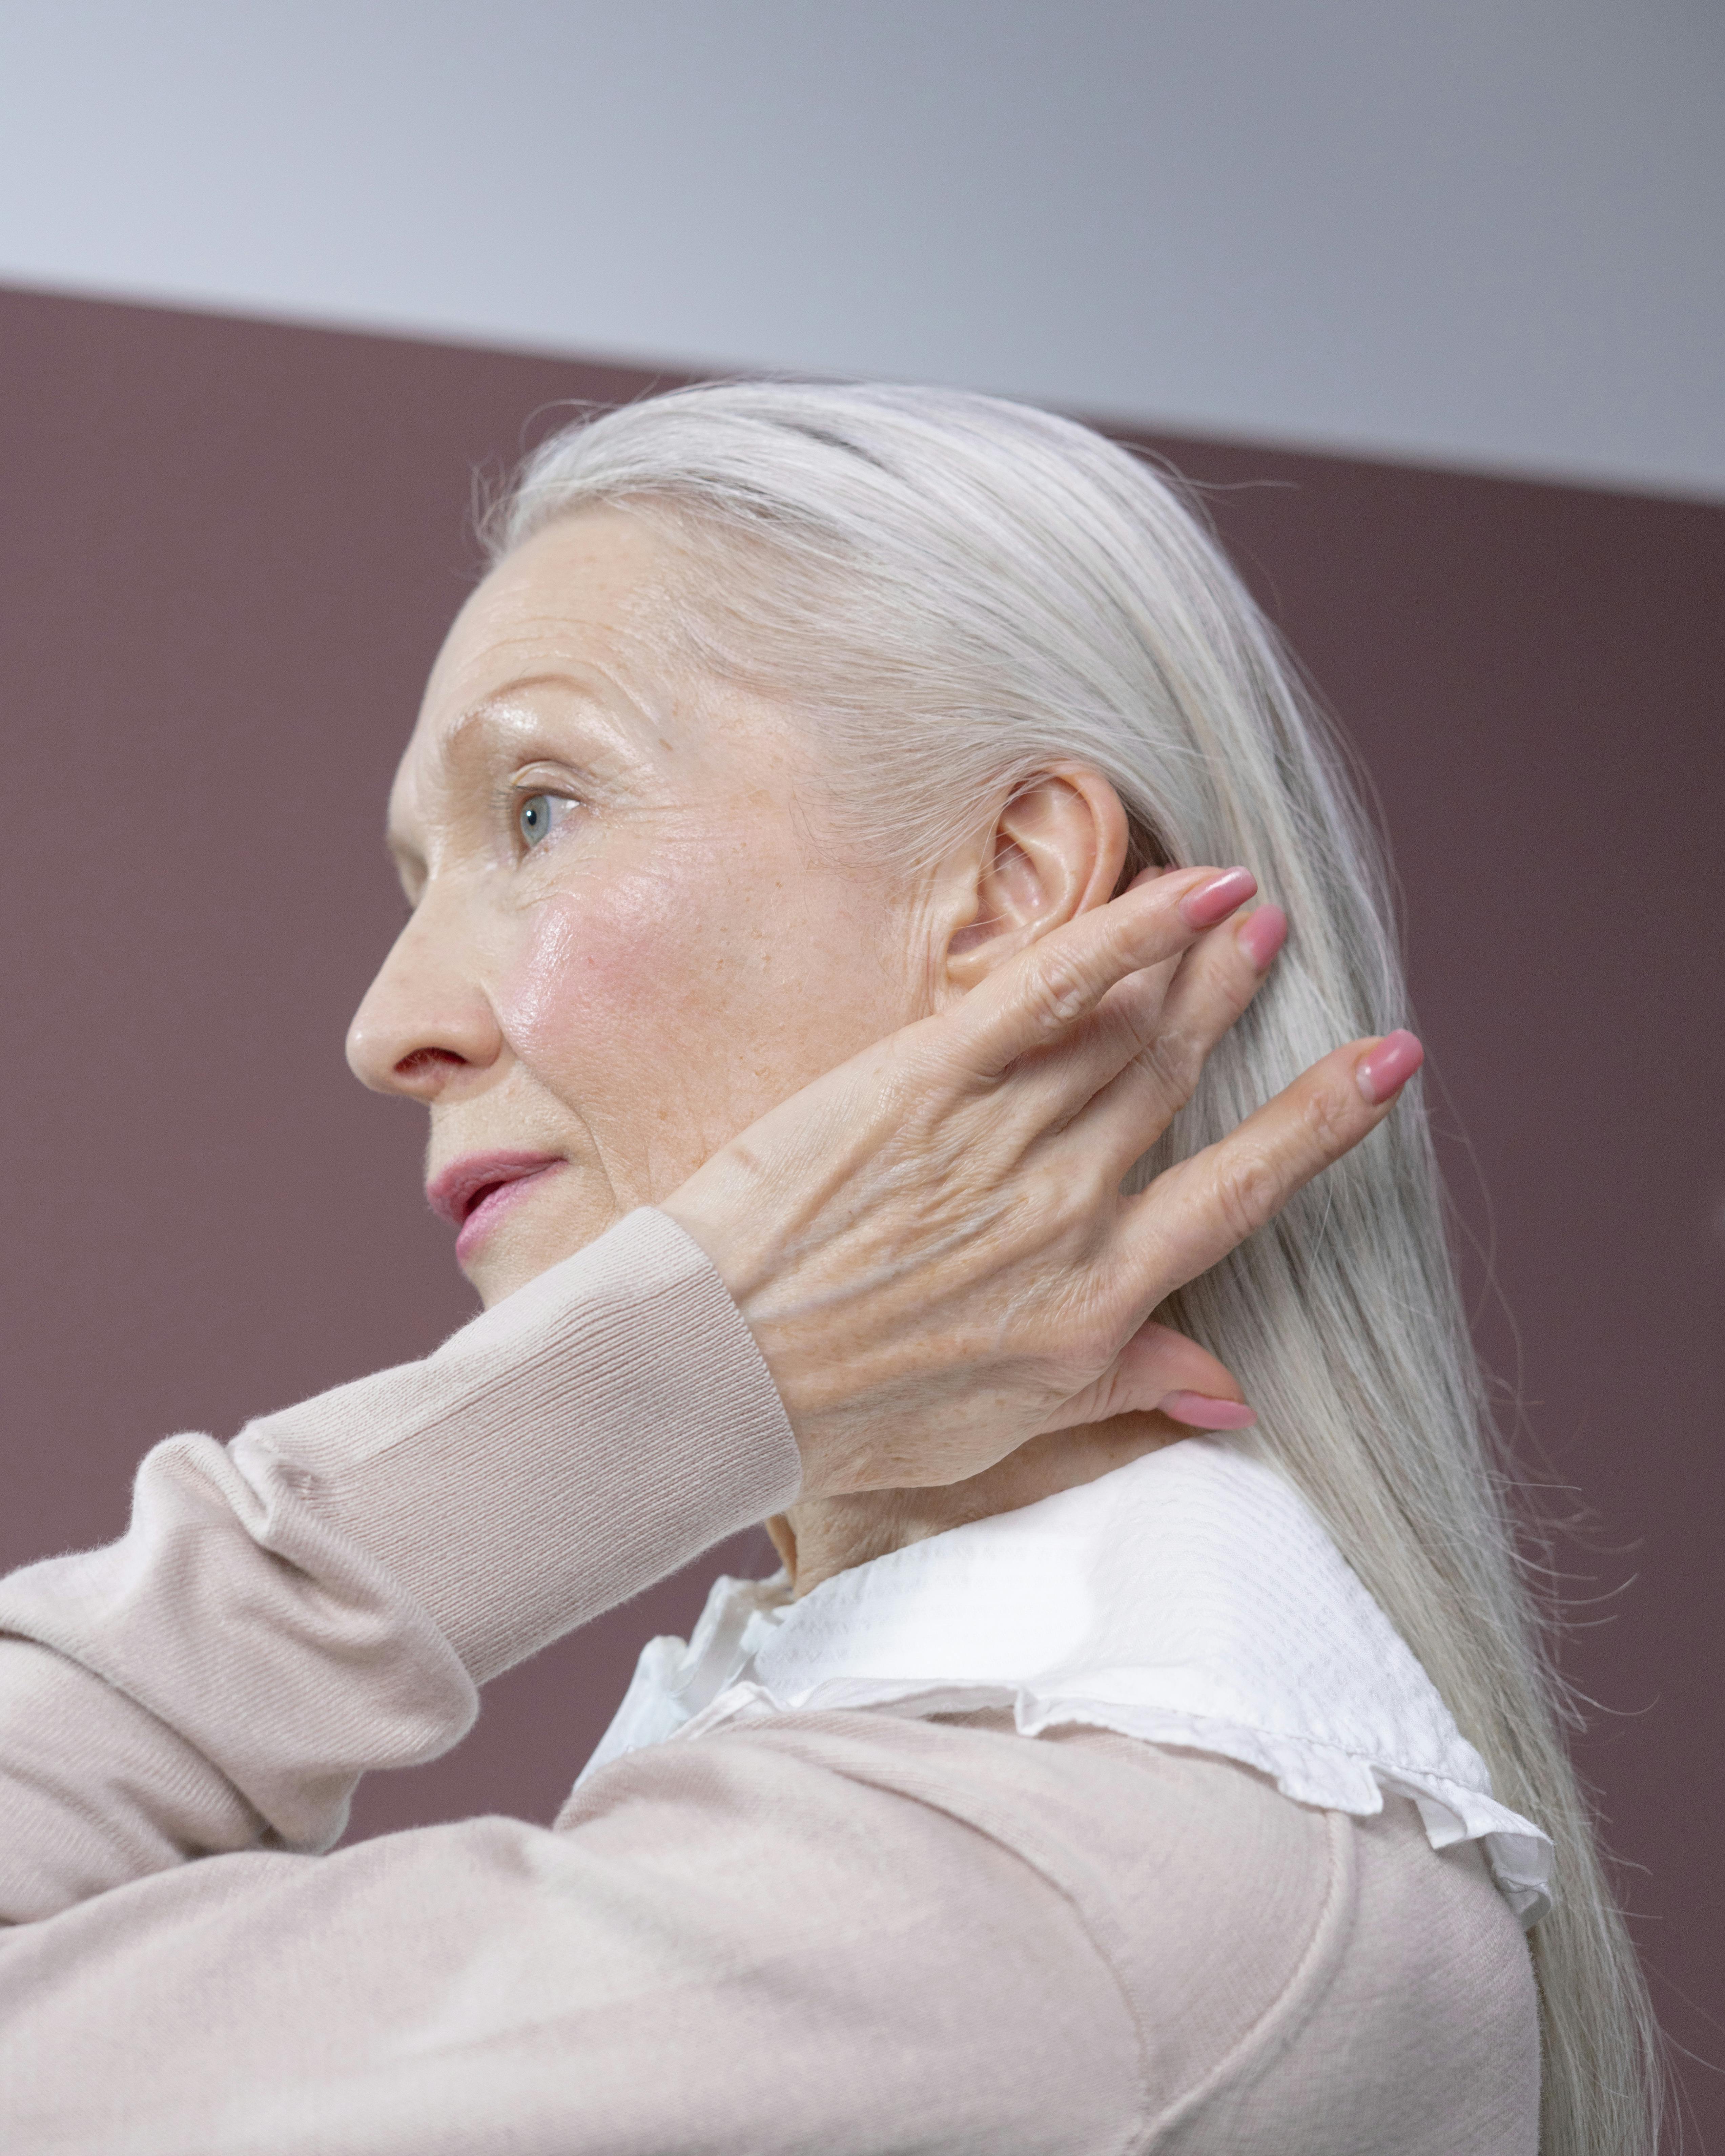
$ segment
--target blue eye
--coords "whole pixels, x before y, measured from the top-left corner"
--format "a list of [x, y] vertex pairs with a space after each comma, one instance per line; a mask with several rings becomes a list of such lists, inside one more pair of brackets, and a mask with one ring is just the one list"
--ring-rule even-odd
[[517, 811], [517, 827], [523, 842], [529, 850], [539, 844], [562, 819], [562, 814], [573, 805], [566, 797], [540, 792], [522, 799]]

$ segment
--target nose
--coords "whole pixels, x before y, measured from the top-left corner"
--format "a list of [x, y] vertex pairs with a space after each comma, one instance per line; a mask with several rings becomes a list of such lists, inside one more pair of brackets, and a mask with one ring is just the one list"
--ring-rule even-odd
[[458, 922], [429, 891], [400, 935], [362, 1000], [348, 1031], [346, 1055], [354, 1074], [371, 1090], [428, 1101], [436, 1099], [464, 1072], [490, 1068], [503, 1049], [502, 1037], [490, 1005], [471, 968], [464, 964]]

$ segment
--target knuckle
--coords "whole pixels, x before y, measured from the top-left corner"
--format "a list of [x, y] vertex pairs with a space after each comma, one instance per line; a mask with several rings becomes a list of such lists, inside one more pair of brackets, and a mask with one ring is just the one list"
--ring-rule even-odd
[[1211, 1022], [1230, 1023], [1240, 1015], [1251, 1000], [1258, 979], [1236, 937], [1230, 936], [1225, 948], [1205, 947], [1189, 954], [1185, 963], [1191, 968], [1194, 998]]
[[1076, 1373], [1081, 1383], [1092, 1383], [1106, 1370], [1119, 1353], [1122, 1343], [1110, 1332], [1096, 1328], [1081, 1337], [1076, 1354]]
[[1258, 1146], [1243, 1147], [1226, 1156], [1219, 1165], [1215, 1184], [1215, 1199], [1227, 1226], [1238, 1240], [1242, 1240], [1267, 1223], [1279, 1209], [1284, 1196], [1281, 1179], [1274, 1160]]
[[1082, 1382], [1089, 1382], [1116, 1360], [1122, 1345], [1119, 1327], [1105, 1311], [1093, 1304], [1076, 1318], [1065, 1334], [1065, 1347], [1066, 1358]]
[[1225, 1032], [1242, 1018], [1253, 1002], [1262, 983], [1261, 977], [1252, 972], [1243, 973], [1230, 971], [1218, 997], [1219, 1013], [1221, 1021], [1218, 1032]]
[[1350, 1111], [1353, 1105], [1343, 1087], [1328, 1081], [1312, 1085], [1302, 1102], [1302, 1132], [1308, 1152], [1319, 1163], [1336, 1158], [1353, 1143], [1358, 1134], [1357, 1116]]
[[1042, 951], [1031, 979], [1031, 1016], [1045, 1032], [1055, 1033], [1065, 1029], [1086, 1011], [1092, 998], [1088, 974], [1069, 952], [1057, 947]]
[[1095, 1236], [1082, 1230], [1059, 1238], [1063, 1248], [1063, 1288], [1044, 1309], [1044, 1343], [1052, 1362], [1058, 1366], [1063, 1396], [1091, 1383], [1119, 1357], [1129, 1324], [1129, 1313], [1107, 1268], [1097, 1265]]
[[1171, 1111], [1183, 1106], [1191, 1098], [1202, 1064], [1202, 1049], [1184, 1031], [1167, 1031], [1153, 1039], [1140, 1053], [1139, 1061]]

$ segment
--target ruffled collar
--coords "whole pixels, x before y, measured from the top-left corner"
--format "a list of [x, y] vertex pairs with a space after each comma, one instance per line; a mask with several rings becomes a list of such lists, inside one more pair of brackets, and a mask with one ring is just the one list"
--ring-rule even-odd
[[1143, 1456], [1101, 1478], [1022, 1509], [952, 1529], [836, 1575], [793, 1602], [784, 1574], [764, 1583], [718, 1579], [690, 1642], [661, 1637], [646, 1647], [624, 1701], [582, 1777], [626, 1752], [787, 1711], [863, 1708], [917, 1717], [1008, 1707], [1025, 1736], [1070, 1722], [1236, 1760], [1264, 1773], [1295, 1802], [1365, 1816], [1379, 1812], [1386, 1789], [1414, 1800], [1434, 1848], [1478, 1839], [1499, 1888], [1526, 1925], [1548, 1908], [1551, 1842], [1540, 1829], [1494, 1801], [1486, 1763], [1462, 1737], [1433, 1684], [1288, 1480], [1237, 1440], [1193, 1438]]

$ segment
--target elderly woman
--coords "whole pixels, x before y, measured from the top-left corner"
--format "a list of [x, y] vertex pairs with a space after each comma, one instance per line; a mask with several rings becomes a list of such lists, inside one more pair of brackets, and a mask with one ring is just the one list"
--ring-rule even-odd
[[[497, 524], [495, 564], [451, 630], [400, 772], [389, 826], [413, 913], [353, 1025], [357, 1075], [429, 1109], [429, 1192], [487, 1310], [434, 1355], [213, 1440], [175, 1437], [144, 1460], [128, 1534], [0, 1585], [0, 2120], [9, 2151], [248, 2152], [1275, 2151], [1277, 2156], [1642, 2150], [1649, 2137], [1645, 2010], [1563, 1748], [1450, 1277], [1414, 1070], [1381, 882], [1358, 815], [1266, 628], [1198, 524], [1146, 466], [1080, 427], [990, 400], [913, 390], [751, 385], [680, 392], [568, 431], [533, 459]], [[466, 1733], [485, 1681], [751, 1522], [767, 1518], [784, 1564], [771, 1582], [719, 1582], [692, 1642], [654, 1642], [607, 1739], [552, 1827], [487, 1818], [331, 1851], [359, 1774], [429, 1758]]]

